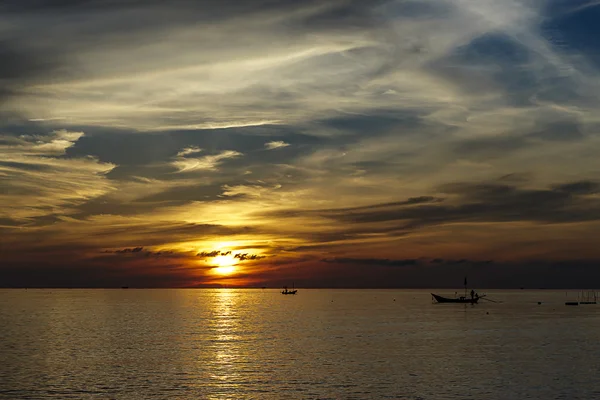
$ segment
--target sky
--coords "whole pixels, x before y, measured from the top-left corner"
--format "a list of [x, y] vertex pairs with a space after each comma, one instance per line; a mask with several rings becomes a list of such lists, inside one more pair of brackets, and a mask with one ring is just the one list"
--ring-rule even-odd
[[145, 0], [10, 0], [0, 3], [0, 287], [282, 287], [461, 287], [465, 274], [474, 287], [587, 287], [600, 281], [600, 1], [596, 0], [317, 0]]

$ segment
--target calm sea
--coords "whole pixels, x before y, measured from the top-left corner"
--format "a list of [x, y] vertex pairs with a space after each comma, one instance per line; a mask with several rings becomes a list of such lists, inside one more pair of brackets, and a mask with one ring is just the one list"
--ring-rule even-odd
[[[432, 304], [428, 290], [300, 290], [296, 296], [282, 296], [277, 289], [157, 290], [0, 290], [0, 398], [11, 399], [467, 399], [600, 399], [600, 305], [565, 306], [565, 291], [488, 291], [489, 298], [503, 303], [482, 302], [477, 305]], [[436, 290], [442, 294], [455, 294], [453, 290]]]

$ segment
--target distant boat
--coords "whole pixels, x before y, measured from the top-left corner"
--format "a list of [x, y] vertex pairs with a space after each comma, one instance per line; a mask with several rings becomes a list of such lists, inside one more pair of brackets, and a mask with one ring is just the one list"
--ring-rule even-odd
[[[589, 290], [587, 291], [582, 291], [578, 294], [577, 299], [577, 301], [567, 301], [566, 300], [565, 305], [573, 306], [582, 305], [588, 305], [597, 304], [598, 295], [595, 291], [591, 291]], [[566, 294], [568, 297], [568, 292]]]
[[471, 296], [467, 298], [467, 276], [464, 279], [464, 296], [457, 297], [451, 298], [445, 297], [431, 293], [434, 300], [438, 303], [457, 303], [476, 304], [480, 298], [482, 298], [485, 296], [480, 296], [471, 289]]
[[592, 304], [597, 304], [597, 293], [594, 291], [588, 291], [586, 292], [582, 291], [580, 295], [580, 299], [579, 304], [585, 305]]
[[476, 295], [472, 298], [471, 298], [464, 296], [459, 297], [455, 298], [449, 298], [441, 296], [431, 293], [432, 296], [434, 300], [438, 303], [459, 303], [476, 304], [480, 298], [484, 297], [482, 296]]
[[280, 294], [287, 295], [295, 295], [297, 292], [297, 290], [293, 288], [291, 289], [293, 290], [288, 290], [288, 287], [286, 286], [284, 286], [284, 290], [280, 292], [282, 293]]

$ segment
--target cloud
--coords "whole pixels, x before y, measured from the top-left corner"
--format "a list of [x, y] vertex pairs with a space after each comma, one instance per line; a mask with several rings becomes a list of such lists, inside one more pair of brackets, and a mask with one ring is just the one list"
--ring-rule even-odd
[[252, 260], [256, 260], [266, 258], [266, 256], [257, 255], [257, 254], [240, 253], [236, 253], [235, 255], [234, 253], [234, 258], [236, 258], [240, 260], [241, 261]]
[[208, 258], [212, 258], [221, 256], [225, 256], [232, 255], [232, 257], [241, 261], [253, 260], [257, 260], [262, 259], [267, 257], [255, 254], [245, 253], [234, 253], [230, 250], [226, 251], [214, 250], [212, 251], [203, 251], [196, 254], [197, 257]]
[[271, 150], [275, 149], [289, 146], [289, 144], [282, 141], [273, 141], [265, 143], [265, 148], [269, 150]]
[[198, 153], [202, 151], [202, 149], [198, 147], [193, 146], [191, 147], [185, 148], [180, 151], [177, 153], [177, 157], [184, 157], [190, 154]]
[[203, 251], [197, 254], [198, 257], [208, 258], [212, 258], [223, 255], [227, 255], [231, 254], [231, 251], [222, 252], [219, 250], [216, 250], [212, 251]]
[[459, 223], [475, 224], [501, 222], [502, 223], [525, 222], [561, 224], [600, 221], [600, 201], [595, 195], [600, 189], [596, 181], [579, 181], [570, 183], [558, 184], [546, 189], [529, 189], [506, 183], [491, 182], [487, 183], [458, 183], [443, 185], [438, 191], [448, 197], [442, 198], [427, 196], [401, 201], [349, 208], [306, 210], [285, 210], [264, 213], [279, 218], [295, 218], [330, 219], [342, 224], [339, 230], [320, 235], [312, 232], [315, 241], [327, 242], [363, 238], [370, 234], [400, 235], [410, 233], [422, 228]]
[[128, 248], [116, 250], [114, 252], [118, 254], [133, 253], [138, 253], [142, 251], [143, 249], [143, 247], [137, 247], [133, 248]]
[[242, 156], [243, 154], [236, 151], [229, 150], [213, 155], [209, 155], [198, 158], [189, 158], [179, 155], [178, 159], [172, 162], [173, 166], [178, 169], [178, 172], [190, 172], [198, 170], [216, 170], [223, 160], [225, 160]]
[[83, 132], [71, 132], [63, 129], [54, 131], [48, 134], [38, 135], [21, 135], [17, 136], [11, 135], [4, 135], [0, 138], [7, 144], [2, 146], [2, 153], [8, 155], [12, 154], [20, 156], [34, 155], [41, 156], [59, 156], [65, 154], [66, 150], [71, 147], [84, 135]]
[[0, 163], [0, 177], [3, 182], [3, 190], [0, 196], [3, 205], [1, 216], [13, 221], [12, 225], [27, 225], [33, 223], [34, 219], [54, 214], [63, 215], [74, 212], [74, 208], [86, 201], [110, 192], [113, 188], [104, 176], [116, 166], [108, 163], [102, 163], [92, 157], [72, 158], [64, 158], [65, 151], [83, 137], [83, 132], [73, 132], [65, 130], [58, 130], [44, 135], [1, 135], [0, 140], [0, 153], [3, 159]]
[[344, 264], [350, 264], [372, 266], [390, 266], [395, 267], [410, 266], [414, 266], [419, 264], [419, 260], [413, 259], [386, 259], [364, 258], [334, 258], [330, 259], [326, 259], [320, 260], [327, 263]]

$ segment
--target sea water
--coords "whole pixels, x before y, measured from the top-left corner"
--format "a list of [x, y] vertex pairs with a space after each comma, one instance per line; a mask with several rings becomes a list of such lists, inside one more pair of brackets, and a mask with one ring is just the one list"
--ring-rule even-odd
[[[438, 399], [600, 399], [600, 305], [564, 306], [573, 294], [562, 291], [488, 291], [488, 300], [476, 305], [432, 304], [429, 290], [299, 290], [297, 295], [284, 296], [276, 289], [194, 289], [0, 290], [0, 399]], [[438, 294], [454, 296], [454, 290], [435, 290]]]

